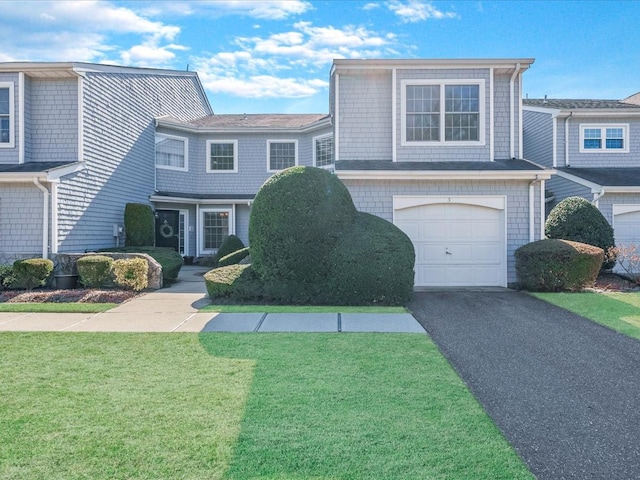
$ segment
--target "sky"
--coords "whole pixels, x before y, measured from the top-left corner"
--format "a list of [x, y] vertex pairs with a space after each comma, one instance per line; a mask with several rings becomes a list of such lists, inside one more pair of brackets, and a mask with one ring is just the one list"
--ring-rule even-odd
[[621, 99], [640, 91], [640, 0], [613, 1], [480, 1], [372, 0], [322, 1], [288, 0], [99, 1], [89, 0], [56, 1], [4, 0], [0, 2], [0, 61], [86, 62], [197, 71], [215, 113], [328, 113], [329, 74], [333, 58], [535, 58], [535, 62], [523, 76], [523, 93], [530, 98], [594, 98]]

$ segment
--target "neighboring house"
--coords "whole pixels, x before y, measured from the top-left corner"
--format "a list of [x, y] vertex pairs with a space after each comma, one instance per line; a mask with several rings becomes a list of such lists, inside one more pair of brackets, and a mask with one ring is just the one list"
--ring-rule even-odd
[[334, 125], [335, 169], [352, 194], [357, 208], [389, 220], [405, 231], [414, 243], [416, 251], [415, 286], [503, 286], [516, 281], [514, 252], [519, 246], [540, 239], [543, 231], [545, 183], [553, 172], [523, 160], [522, 129], [522, 73], [533, 63], [533, 59], [479, 60], [335, 60], [331, 73], [330, 107]]
[[553, 198], [552, 206], [568, 196], [579, 196], [587, 199], [596, 205], [613, 227], [617, 245], [640, 242], [640, 93], [621, 100], [524, 99], [524, 157], [543, 166], [555, 168], [557, 173], [546, 186]]
[[0, 262], [5, 263], [27, 256], [47, 256], [61, 252], [77, 252], [114, 246], [124, 240], [120, 232], [126, 202], [148, 202], [155, 188], [154, 144], [155, 130], [154, 117], [169, 115], [187, 122], [213, 113], [195, 72], [132, 68], [82, 63], [30, 63], [0, 63]]

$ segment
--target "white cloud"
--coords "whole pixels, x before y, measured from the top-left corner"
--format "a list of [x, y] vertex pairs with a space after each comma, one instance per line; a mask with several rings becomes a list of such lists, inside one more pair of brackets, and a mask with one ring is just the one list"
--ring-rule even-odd
[[405, 2], [398, 0], [392, 0], [387, 3], [387, 8], [399, 17], [403, 23], [414, 23], [431, 19], [457, 18], [458, 15], [454, 12], [443, 12], [439, 10], [430, 2], [425, 2], [421, 0], [409, 0]]
[[363, 6], [363, 10], [367, 11], [376, 9], [380, 7], [380, 5], [381, 4], [373, 2], [375, 3], [368, 3]]
[[199, 71], [202, 83], [206, 89], [216, 93], [221, 93], [235, 96], [253, 98], [301, 98], [311, 96], [317, 93], [320, 89], [328, 87], [328, 82], [315, 79], [308, 80], [297, 78], [282, 78], [271, 75], [258, 75], [241, 78], [233, 76], [218, 76]]
[[[202, 0], [198, 1], [184, 2], [176, 2], [183, 4], [183, 14], [206, 14], [217, 17], [230, 16], [241, 16], [259, 19], [272, 20], [283, 20], [293, 16], [300, 15], [312, 9], [313, 8], [310, 2], [301, 0]], [[172, 2], [159, 2], [154, 5], [154, 9], [166, 8], [175, 11], [175, 7], [171, 5]]]

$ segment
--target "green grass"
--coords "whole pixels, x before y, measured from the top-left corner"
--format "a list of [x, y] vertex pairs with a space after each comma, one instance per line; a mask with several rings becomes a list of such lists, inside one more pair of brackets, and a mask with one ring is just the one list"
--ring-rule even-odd
[[590, 319], [600, 324], [636, 339], [640, 339], [640, 293], [636, 292], [626, 293], [616, 292], [606, 293], [585, 292], [581, 293], [531, 293], [531, 295]]
[[257, 312], [272, 313], [372, 313], [408, 313], [407, 309], [403, 307], [383, 306], [309, 306], [301, 305], [297, 306], [283, 305], [224, 305], [212, 304], [204, 307], [199, 310], [201, 312], [242, 313], [253, 313]]
[[119, 305], [115, 303], [75, 303], [71, 302], [65, 303], [46, 303], [0, 303], [0, 312], [24, 312], [47, 313], [97, 313], [107, 311]]
[[201, 334], [202, 344], [215, 356], [255, 361], [255, 373], [239, 438], [226, 480], [280, 479], [285, 480], [319, 479], [328, 480], [502, 479], [532, 478], [520, 460], [434, 345], [425, 335], [399, 334]]

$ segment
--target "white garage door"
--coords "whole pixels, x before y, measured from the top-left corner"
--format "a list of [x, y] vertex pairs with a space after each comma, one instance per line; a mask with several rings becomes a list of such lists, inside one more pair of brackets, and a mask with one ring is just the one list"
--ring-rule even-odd
[[415, 278], [415, 286], [506, 286], [506, 269], [504, 204], [506, 200], [502, 197], [394, 197], [394, 223], [407, 234], [414, 244], [416, 253]]
[[613, 215], [614, 237], [618, 246], [633, 244], [640, 245], [640, 205], [613, 205]]

